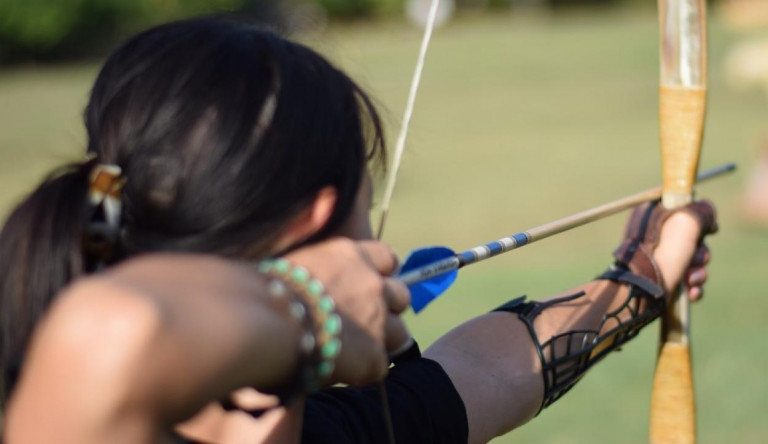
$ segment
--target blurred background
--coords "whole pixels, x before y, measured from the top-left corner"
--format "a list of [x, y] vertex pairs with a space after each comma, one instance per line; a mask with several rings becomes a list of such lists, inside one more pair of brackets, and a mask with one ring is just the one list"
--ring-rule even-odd
[[[658, 51], [656, 4], [646, 0], [444, 0], [440, 27], [434, 35], [385, 238], [404, 256], [411, 247], [438, 244], [464, 249], [661, 183], [657, 109]], [[172, 19], [217, 12], [243, 13], [315, 48], [346, 70], [378, 99], [392, 141], [399, 123], [421, 36], [419, 24], [429, 1], [379, 0], [0, 0], [0, 218], [54, 166], [81, 158], [85, 144], [80, 116], [101, 61], [121, 40], [139, 30]], [[712, 198], [720, 208], [721, 232], [710, 241], [714, 255], [705, 300], [693, 308], [693, 343], [700, 443], [768, 443], [768, 389], [765, 335], [768, 331], [768, 188], [764, 146], [768, 140], [768, 43], [768, 0], [711, 1], [709, 110], [701, 165], [705, 168], [735, 160], [740, 172], [701, 187], [698, 196]], [[407, 322], [424, 347], [456, 324], [524, 293], [536, 299], [590, 280], [609, 264], [626, 217], [616, 216], [462, 271], [454, 289], [418, 316], [408, 315]], [[657, 333], [653, 324], [640, 338], [599, 365], [566, 397], [525, 426], [493, 442], [498, 443], [647, 443], [648, 411]]]

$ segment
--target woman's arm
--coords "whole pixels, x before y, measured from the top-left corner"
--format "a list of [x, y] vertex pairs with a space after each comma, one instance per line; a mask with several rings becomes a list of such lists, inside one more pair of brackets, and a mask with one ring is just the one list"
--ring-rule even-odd
[[[36, 331], [20, 381], [7, 410], [5, 436], [8, 443], [58, 442], [63, 443], [150, 443], [176, 423], [190, 417], [208, 402], [222, 398], [238, 387], [269, 388], [289, 381], [298, 367], [300, 325], [270, 299], [267, 289], [268, 279], [248, 266], [205, 256], [157, 255], [131, 261], [97, 277], [82, 280], [65, 291]], [[306, 264], [316, 276], [326, 276], [328, 288], [344, 321], [342, 354], [338, 358], [334, 381], [369, 382], [382, 378], [386, 371], [384, 330], [388, 315], [407, 306], [407, 291], [381, 277], [390, 274], [397, 264], [390, 250], [380, 244], [332, 240], [296, 253], [294, 262]], [[366, 303], [351, 302], [351, 293]]]
[[[447, 372], [464, 401], [469, 423], [469, 443], [483, 443], [520, 425], [532, 418], [542, 405], [544, 389], [541, 363], [527, 326], [513, 313], [495, 312], [478, 317], [456, 328], [441, 338], [425, 352], [425, 356], [439, 362]], [[605, 314], [620, 307], [629, 297], [628, 286], [604, 279], [587, 283], [555, 297], [585, 292], [584, 297], [550, 306], [534, 319], [534, 331], [542, 344], [554, 336], [576, 330], [600, 330]], [[692, 288], [691, 296], [697, 299], [701, 294], [701, 285], [706, 277], [702, 268], [709, 256], [703, 256], [692, 262], [699, 245], [702, 229], [701, 223], [686, 213], [676, 213], [664, 224], [661, 233], [661, 241], [653, 253], [653, 257], [662, 275], [666, 293], [671, 294], [684, 277]], [[603, 325], [602, 333], [611, 326]], [[689, 265], [695, 269], [690, 274]], [[621, 315], [628, 318], [628, 312]]]

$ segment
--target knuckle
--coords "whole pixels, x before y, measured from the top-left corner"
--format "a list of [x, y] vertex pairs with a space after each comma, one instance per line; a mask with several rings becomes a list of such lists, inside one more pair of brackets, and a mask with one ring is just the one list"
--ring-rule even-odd
[[383, 252], [387, 254], [387, 255], [391, 260], [391, 264], [393, 269], [397, 268], [399, 261], [396, 253], [392, 247], [386, 244], [382, 244]]

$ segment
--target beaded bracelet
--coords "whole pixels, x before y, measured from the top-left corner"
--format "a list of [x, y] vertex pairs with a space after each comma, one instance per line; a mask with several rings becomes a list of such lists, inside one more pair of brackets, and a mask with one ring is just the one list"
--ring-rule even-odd
[[258, 266], [259, 271], [273, 278], [268, 287], [269, 294], [275, 298], [282, 299], [290, 293], [295, 297], [288, 305], [290, 314], [302, 324], [304, 328], [300, 343], [304, 361], [299, 372], [300, 384], [305, 392], [311, 392], [319, 389], [332, 373], [335, 367], [335, 359], [340, 353], [342, 344], [340, 338], [342, 327], [341, 317], [336, 313], [334, 303], [321, 282], [313, 278], [305, 268], [293, 265], [283, 258], [262, 260]]

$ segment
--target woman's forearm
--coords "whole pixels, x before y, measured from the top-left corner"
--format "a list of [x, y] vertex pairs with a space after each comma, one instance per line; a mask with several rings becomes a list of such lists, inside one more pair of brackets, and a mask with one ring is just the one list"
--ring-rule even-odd
[[[212, 399], [217, 399], [241, 386], [270, 387], [289, 379], [297, 365], [300, 327], [269, 303], [264, 278], [230, 262], [204, 257], [160, 256], [131, 262], [104, 275], [75, 284], [55, 304], [33, 340], [23, 374], [8, 410], [6, 425], [7, 442], [70, 442], [85, 443], [152, 442], [160, 430], [191, 415]], [[34, 422], [47, 427], [33, 427]]]
[[[425, 356], [441, 363], [462, 397], [467, 411], [469, 426], [469, 443], [485, 442], [530, 420], [539, 410], [542, 404], [544, 389], [542, 374], [542, 364], [527, 326], [516, 314], [502, 312], [493, 312], [471, 320], [443, 336], [425, 352]], [[593, 281], [555, 297], [585, 292], [584, 296], [573, 301], [556, 304], [544, 311], [534, 321], [535, 333], [542, 343], [554, 336], [576, 330], [599, 330], [603, 322], [603, 316], [624, 302], [628, 295], [628, 287], [608, 281]]]

